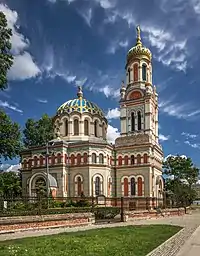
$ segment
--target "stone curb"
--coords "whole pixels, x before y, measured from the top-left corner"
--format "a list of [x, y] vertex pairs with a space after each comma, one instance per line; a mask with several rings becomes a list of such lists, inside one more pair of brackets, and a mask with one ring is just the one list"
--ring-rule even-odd
[[145, 256], [150, 256], [166, 244], [170, 242], [172, 240], [177, 236], [178, 236], [185, 231], [186, 228], [182, 228], [179, 232], [175, 234], [167, 240], [161, 244]]

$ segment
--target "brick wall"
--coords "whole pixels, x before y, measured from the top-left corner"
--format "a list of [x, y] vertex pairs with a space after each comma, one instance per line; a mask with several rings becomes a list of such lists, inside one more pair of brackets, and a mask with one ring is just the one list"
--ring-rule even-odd
[[0, 220], [0, 233], [4, 232], [8, 232], [12, 230], [18, 231], [16, 230], [33, 229], [43, 228], [56, 227], [72, 227], [86, 225], [84, 226], [90, 225], [94, 223], [94, 217], [92, 213], [75, 213], [71, 214], [72, 213], [68, 214], [50, 215], [32, 216], [28, 216], [6, 217], [2, 217]]

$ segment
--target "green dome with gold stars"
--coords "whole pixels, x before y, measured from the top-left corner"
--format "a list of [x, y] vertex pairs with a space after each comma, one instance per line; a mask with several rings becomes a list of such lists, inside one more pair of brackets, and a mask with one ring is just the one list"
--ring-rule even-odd
[[68, 101], [64, 103], [58, 108], [57, 113], [58, 114], [68, 113], [69, 114], [73, 112], [77, 112], [81, 113], [81, 114], [86, 112], [88, 113], [100, 115], [102, 117], [104, 117], [104, 114], [102, 110], [95, 104], [83, 98], [83, 94], [82, 89], [80, 86], [77, 95], [79, 97]]

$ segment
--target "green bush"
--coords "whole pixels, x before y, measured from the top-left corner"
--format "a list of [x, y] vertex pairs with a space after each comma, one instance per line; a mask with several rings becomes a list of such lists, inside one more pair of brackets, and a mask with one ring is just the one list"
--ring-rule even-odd
[[120, 214], [120, 208], [118, 207], [97, 207], [95, 208], [94, 209], [95, 218], [97, 219], [112, 219], [119, 214]]

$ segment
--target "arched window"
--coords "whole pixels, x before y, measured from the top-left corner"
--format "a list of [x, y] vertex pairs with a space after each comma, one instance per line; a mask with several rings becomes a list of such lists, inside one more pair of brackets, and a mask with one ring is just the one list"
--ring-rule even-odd
[[100, 195], [100, 179], [101, 178], [97, 177], [95, 179], [95, 194], [96, 196]]
[[135, 160], [134, 155], [131, 155], [131, 165], [134, 165], [135, 164]]
[[102, 126], [102, 131], [103, 139], [106, 139], [106, 126], [104, 122]]
[[55, 163], [55, 155], [53, 153], [51, 156], [51, 164], [54, 165]]
[[120, 155], [118, 158], [118, 165], [121, 166], [122, 164], [122, 157]]
[[77, 165], [80, 165], [81, 163], [81, 154], [77, 154]]
[[77, 195], [80, 196], [81, 196], [82, 192], [82, 181], [80, 175], [77, 179]]
[[32, 166], [32, 159], [29, 159], [28, 163], [28, 167], [31, 168]]
[[94, 125], [94, 136], [97, 137], [98, 137], [98, 122], [99, 121], [95, 120]]
[[75, 157], [73, 153], [71, 156], [71, 165], [75, 165]]
[[136, 194], [136, 188], [135, 184], [136, 186], [135, 182], [135, 178], [131, 178], [130, 184], [131, 188], [131, 196], [135, 196]]
[[128, 165], [128, 159], [129, 161], [128, 156], [125, 156], [124, 159], [124, 164], [127, 165]]
[[134, 64], [134, 69], [133, 67], [134, 71], [134, 81], [138, 81], [138, 64]]
[[43, 156], [40, 156], [40, 165], [43, 165]]
[[89, 163], [88, 162], [88, 157], [87, 153], [84, 153], [83, 158], [84, 165], [85, 164]]
[[97, 158], [95, 153], [92, 153], [92, 163], [96, 163], [97, 162]]
[[137, 182], [138, 184], [137, 183], [138, 187], [138, 196], [142, 196], [143, 192], [142, 189], [143, 191], [142, 186], [143, 188], [143, 182], [141, 177], [139, 177]]
[[141, 116], [141, 112], [139, 110], [137, 114], [138, 122], [138, 130], [141, 130], [142, 127], [140, 126], [142, 126], [141, 121], [142, 121], [141, 118], [142, 120]]
[[66, 120], [65, 123], [65, 136], [68, 136], [68, 120]]
[[89, 124], [88, 120], [85, 119], [84, 122], [84, 135], [87, 135], [85, 136], [89, 135]]
[[104, 158], [103, 154], [99, 154], [99, 163], [102, 164], [104, 163]]
[[24, 160], [24, 169], [28, 168], [27, 167], [27, 162], [28, 161]]
[[74, 135], [79, 135], [79, 121], [80, 120], [76, 119], [74, 121]]
[[60, 153], [57, 155], [57, 163], [60, 164], [61, 162], [62, 157]]
[[148, 155], [145, 153], [143, 156], [143, 161], [144, 163], [148, 163]]
[[34, 167], [38, 166], [37, 165], [37, 156], [34, 156]]
[[112, 167], [112, 155], [110, 158], [110, 164]]
[[129, 67], [128, 72], [128, 81], [130, 84], [131, 78], [131, 72]]
[[147, 81], [147, 68], [146, 64], [143, 64], [142, 67], [142, 79], [143, 81]]
[[128, 196], [128, 178], [124, 178], [124, 196]]
[[137, 156], [137, 164], [141, 164], [141, 155], [139, 153]]
[[131, 114], [131, 131], [135, 131], [135, 116], [133, 112]]

